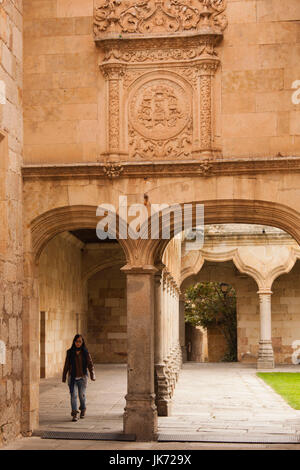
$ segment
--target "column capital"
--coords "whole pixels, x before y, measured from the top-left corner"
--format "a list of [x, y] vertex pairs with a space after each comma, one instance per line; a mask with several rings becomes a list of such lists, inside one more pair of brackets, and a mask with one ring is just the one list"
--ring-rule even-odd
[[257, 294], [262, 295], [272, 295], [273, 293], [270, 288], [265, 288], [263, 289], [259, 289], [261, 290], [257, 291]]
[[220, 59], [208, 57], [198, 61], [196, 67], [197, 67], [197, 71], [199, 76], [213, 76], [216, 72], [220, 63]]
[[100, 65], [100, 68], [105, 78], [109, 80], [119, 80], [124, 75], [125, 71], [124, 67], [122, 64], [112, 63], [105, 63]]
[[155, 266], [151, 265], [147, 265], [139, 266], [127, 264], [121, 268], [121, 272], [122, 270], [126, 275], [129, 274], [155, 274], [159, 271], [158, 270]]
[[160, 264], [156, 264], [155, 267], [157, 270], [158, 271], [154, 274], [157, 276], [160, 276], [161, 277], [163, 273], [163, 271], [165, 268], [166, 267], [164, 263], [158, 263]]

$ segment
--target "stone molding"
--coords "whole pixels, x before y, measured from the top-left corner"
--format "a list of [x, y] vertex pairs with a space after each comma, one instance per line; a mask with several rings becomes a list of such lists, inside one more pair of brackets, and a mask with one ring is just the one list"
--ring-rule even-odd
[[126, 5], [119, 0], [98, 0], [95, 2], [94, 15], [94, 33], [95, 41], [100, 41], [112, 37], [120, 38], [125, 37], [133, 37], [137, 35], [154, 35], [163, 36], [167, 34], [177, 35], [184, 34], [192, 34], [203, 29], [211, 29], [222, 32], [227, 27], [227, 19], [225, 14], [226, 4], [225, 0], [130, 0]]
[[201, 249], [197, 252], [192, 252], [183, 258], [184, 265], [182, 269], [181, 278], [182, 283], [184, 280], [199, 273], [205, 261], [223, 262], [232, 260], [237, 269], [242, 273], [248, 274], [255, 280], [258, 286], [260, 294], [270, 294], [272, 285], [275, 279], [281, 275], [290, 272], [296, 262], [300, 257], [300, 248], [295, 246], [287, 247], [284, 246], [280, 248], [276, 245], [276, 255], [274, 252], [270, 257], [259, 253], [254, 258], [254, 251], [249, 247], [244, 246], [238, 248], [223, 250], [222, 252], [218, 251]]
[[[204, 177], [246, 175], [259, 174], [273, 172], [300, 172], [300, 155], [295, 157], [277, 158], [235, 159], [223, 159], [213, 160], [207, 159], [201, 162], [194, 161], [186, 162], [146, 162], [136, 163], [122, 162], [122, 170], [115, 177], [122, 178], [173, 177]], [[114, 179], [109, 175], [112, 164], [98, 163], [76, 163], [72, 164], [59, 164], [23, 165], [22, 172], [24, 179], [56, 179], [85, 178], [89, 177]]]
[[[223, 223], [247, 223], [268, 225], [277, 227], [289, 233], [300, 244], [300, 216], [298, 212], [285, 205], [267, 201], [239, 199], [217, 199], [219, 200], [193, 201], [193, 207], [198, 203], [205, 204], [206, 224]], [[31, 237], [31, 243], [27, 250], [32, 251], [34, 260], [38, 262], [40, 254], [45, 245], [56, 235], [61, 232], [86, 228], [95, 228], [98, 221], [96, 214], [97, 206], [85, 205], [72, 205], [49, 210], [36, 216], [30, 223]], [[160, 263], [169, 240], [146, 240], [118, 239], [122, 248], [128, 264], [132, 265], [147, 266]], [[195, 225], [195, 211], [192, 212], [190, 223]], [[171, 234], [174, 226], [171, 223]]]

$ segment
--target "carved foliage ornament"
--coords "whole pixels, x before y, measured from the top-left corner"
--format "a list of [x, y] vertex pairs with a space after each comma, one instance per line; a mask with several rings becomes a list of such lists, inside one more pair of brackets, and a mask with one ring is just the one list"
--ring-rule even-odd
[[214, 48], [214, 44], [208, 40], [202, 44], [196, 46], [192, 46], [188, 48], [171, 48], [169, 44], [150, 49], [148, 45], [144, 49], [130, 48], [126, 47], [126, 49], [109, 47], [105, 50], [104, 63], [109, 62], [122, 62], [127, 63], [134, 62], [138, 63], [178, 61], [188, 61], [204, 57], [217, 57], [217, 53]]
[[103, 167], [103, 170], [106, 176], [110, 179], [112, 179], [120, 177], [120, 176], [124, 170], [124, 167], [119, 164], [109, 163]]
[[195, 32], [201, 28], [206, 27], [210, 27], [223, 32], [227, 25], [227, 20], [224, 13], [226, 6], [226, 0], [119, 0], [99, 0], [98, 6], [95, 8], [94, 19], [94, 32], [96, 37], [103, 32], [148, 34], [178, 33], [186, 31]]

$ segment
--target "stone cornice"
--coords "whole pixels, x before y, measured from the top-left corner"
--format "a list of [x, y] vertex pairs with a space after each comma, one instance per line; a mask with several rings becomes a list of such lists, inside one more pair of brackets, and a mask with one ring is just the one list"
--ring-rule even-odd
[[58, 179], [81, 178], [98, 178], [108, 179], [131, 178], [184, 177], [194, 177], [198, 176], [207, 178], [215, 176], [226, 176], [258, 174], [272, 172], [300, 172], [300, 156], [293, 157], [259, 158], [253, 159], [221, 159], [196, 161], [164, 162], [139, 162], [141, 163], [121, 162], [121, 171], [114, 171], [114, 178], [110, 177], [110, 166], [114, 167], [118, 164], [104, 163], [51, 164], [31, 165], [25, 165], [21, 168], [24, 180], [31, 179]]
[[107, 39], [116, 38], [133, 38], [141, 36], [151, 37], [155, 36], [162, 37], [169, 35], [187, 35], [202, 31], [208, 31], [221, 32], [227, 27], [227, 19], [225, 14], [226, 4], [226, 0], [128, 0], [125, 4], [119, 0], [94, 0], [94, 38], [96, 43]]

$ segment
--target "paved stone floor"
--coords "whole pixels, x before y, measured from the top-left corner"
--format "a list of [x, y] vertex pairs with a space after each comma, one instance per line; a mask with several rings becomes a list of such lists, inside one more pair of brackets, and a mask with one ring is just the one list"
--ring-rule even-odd
[[[300, 412], [293, 409], [263, 381], [256, 376], [256, 370], [252, 365], [230, 364], [221, 363], [215, 364], [208, 364], [186, 363], [183, 368], [175, 392], [172, 417], [163, 417], [159, 418], [159, 429], [161, 433], [172, 434], [181, 434], [199, 433], [205, 435], [229, 437], [235, 435], [248, 437], [252, 436], [269, 437], [275, 434], [286, 436], [292, 434], [300, 434]], [[295, 372], [300, 372], [300, 366], [282, 366], [279, 370]]]
[[[172, 417], [159, 417], [159, 431], [161, 435], [201, 434], [213, 440], [218, 436], [224, 436], [224, 441], [234, 435], [245, 436], [257, 436], [263, 443], [266, 436], [279, 436], [300, 435], [300, 412], [293, 409], [278, 395], [260, 379], [256, 377], [256, 370], [253, 366], [237, 364], [208, 364], [186, 363], [183, 368], [174, 395]], [[126, 392], [126, 365], [96, 365], [96, 382], [89, 382], [87, 393], [87, 417], [75, 423], [71, 422], [69, 396], [67, 385], [61, 383], [59, 378], [42, 380], [40, 390], [40, 430], [60, 430], [108, 432], [122, 432], [122, 416], [125, 403], [124, 396]], [[37, 437], [17, 440], [6, 449], [146, 449], [300, 449], [300, 444], [231, 444], [172, 442], [150, 443], [48, 440]], [[300, 372], [300, 366], [282, 366], [275, 371]]]

